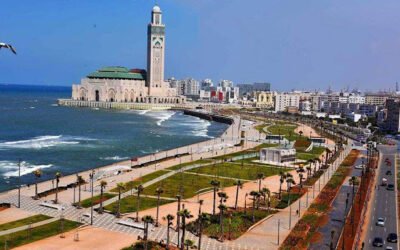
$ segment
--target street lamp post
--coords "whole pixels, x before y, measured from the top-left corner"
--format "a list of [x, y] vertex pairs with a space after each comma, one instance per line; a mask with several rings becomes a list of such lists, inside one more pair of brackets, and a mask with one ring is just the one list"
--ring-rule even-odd
[[93, 169], [89, 176], [90, 176], [91, 184], [91, 209], [90, 224], [93, 225], [93, 193], [94, 189], [93, 191], [94, 187], [94, 169]]

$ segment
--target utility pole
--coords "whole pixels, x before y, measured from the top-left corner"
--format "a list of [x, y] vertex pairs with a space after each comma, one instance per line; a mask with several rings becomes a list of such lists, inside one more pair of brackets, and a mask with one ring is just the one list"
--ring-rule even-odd
[[277, 237], [278, 235], [277, 243], [279, 247], [280, 244], [280, 219], [278, 219], [278, 234]]
[[91, 186], [91, 209], [90, 224], [93, 225], [93, 197], [94, 181], [94, 168], [90, 174]]

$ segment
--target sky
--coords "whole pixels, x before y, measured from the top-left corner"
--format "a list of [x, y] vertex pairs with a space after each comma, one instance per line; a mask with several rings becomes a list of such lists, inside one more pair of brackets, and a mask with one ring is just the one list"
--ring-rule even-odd
[[[400, 0], [338, 0], [334, 1], [322, 0], [292, 1], [282, 0], [157, 0], [163, 12], [163, 21], [166, 25], [166, 77], [203, 79], [210, 78], [217, 82], [222, 79], [228, 79], [237, 83], [270, 82], [273, 90], [325, 90], [329, 87], [338, 90], [346, 88], [365, 90], [381, 90], [394, 89], [396, 81], [400, 81]], [[131, 68], [146, 68], [146, 34], [152, 8], [156, 1], [148, 0], [14, 0], [2, 2], [0, 10], [0, 42], [12, 43], [18, 51], [16, 56], [4, 49], [0, 49], [0, 83], [58, 85], [66, 86], [80, 82], [81, 78], [103, 66], [125, 66]]]

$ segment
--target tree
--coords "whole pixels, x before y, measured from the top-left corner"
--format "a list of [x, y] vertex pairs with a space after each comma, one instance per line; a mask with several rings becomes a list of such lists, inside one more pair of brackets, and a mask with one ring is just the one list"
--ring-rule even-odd
[[202, 212], [199, 216], [198, 221], [199, 219], [199, 233], [198, 238], [199, 236], [198, 243], [198, 249], [200, 250], [201, 248], [201, 242], [203, 230], [203, 227], [209, 223], [210, 222], [210, 218], [209, 214], [203, 213]]
[[76, 207], [81, 208], [81, 185], [85, 182], [83, 178], [81, 177], [83, 176], [77, 175], [77, 179], [78, 191], [78, 206]]
[[332, 152], [329, 148], [326, 148], [325, 151], [326, 151], [325, 164], [327, 166], [330, 155]]
[[123, 183], [119, 183], [117, 184], [118, 194], [118, 205], [116, 215], [117, 218], [120, 218], [121, 200], [121, 196], [122, 190], [123, 192], [126, 188], [125, 184]]
[[61, 173], [60, 172], [56, 172], [55, 176], [56, 182], [56, 186], [55, 201], [54, 201], [57, 205], [58, 201], [58, 188], [61, 175]]
[[290, 184], [293, 179], [293, 175], [291, 173], [287, 173], [286, 176], [286, 180], [285, 178], [287, 186], [287, 192], [290, 188]]
[[296, 184], [295, 183], [295, 182], [292, 176], [291, 176], [287, 178], [286, 181], [287, 185], [288, 199], [288, 204], [289, 206], [291, 202], [290, 197], [291, 186]]
[[185, 247], [186, 245], [186, 250], [189, 250], [189, 248], [194, 248], [194, 241], [190, 240], [191, 239], [186, 239], [184, 243]]
[[321, 161], [321, 159], [317, 157], [315, 159], [314, 157], [315, 163], [318, 163], [318, 167], [317, 171], [321, 170], [320, 169]]
[[148, 215], [147, 215], [143, 217], [142, 220], [144, 223], [144, 235], [143, 239], [145, 243], [144, 242], [145, 246], [145, 249], [148, 249], [147, 245], [148, 243], [148, 234], [149, 224], [155, 223], [154, 222], [154, 220], [152, 216]]
[[[264, 200], [264, 202], [267, 206], [269, 212], [270, 210], [270, 204], [271, 192], [268, 188], [264, 187], [261, 191], [262, 196], [263, 194]], [[265, 200], [268, 198], [268, 201]]]
[[300, 138], [303, 134], [303, 131], [299, 131], [298, 134], [299, 132]]
[[279, 194], [279, 199], [281, 199], [282, 187], [283, 183], [284, 183], [286, 178], [286, 174], [285, 173], [281, 171], [280, 174], [280, 179]]
[[259, 198], [260, 194], [259, 192], [255, 191], [251, 191], [250, 194], [252, 197], [253, 202], [252, 213], [252, 221], [254, 224], [255, 220], [255, 212], [256, 200]]
[[38, 181], [39, 179], [42, 175], [42, 171], [39, 169], [38, 169], [33, 172], [33, 173], [35, 177], [35, 199], [36, 199], [40, 198], [38, 196]]
[[265, 174], [263, 173], [258, 173], [257, 176], [259, 186], [258, 189], [259, 189], [258, 192], [262, 191], [261, 190], [261, 181], [265, 178]]
[[178, 214], [182, 219], [181, 226], [182, 224], [182, 235], [180, 249], [183, 250], [184, 250], [184, 244], [183, 244], [185, 241], [186, 223], [186, 219], [192, 218], [194, 216], [192, 216], [190, 211], [186, 209], [184, 209], [180, 211], [179, 210]]
[[107, 182], [104, 180], [103, 179], [100, 183], [100, 202], [99, 213], [102, 214], [103, 212], [103, 200], [104, 190], [107, 185]]
[[242, 181], [238, 179], [238, 180], [234, 182], [234, 186], [235, 184], [237, 188], [236, 189], [235, 205], [235, 210], [237, 210], [238, 197], [239, 193], [239, 188], [240, 190], [243, 186], [243, 182]]
[[227, 201], [228, 197], [226, 193], [224, 192], [218, 192], [218, 196], [220, 199], [220, 203], [218, 207], [220, 211], [220, 216], [219, 220], [220, 226], [220, 235], [221, 233], [220, 239], [223, 240], [223, 236], [224, 232], [223, 227], [223, 212], [228, 208], [223, 204]]
[[216, 195], [220, 185], [220, 182], [216, 180], [212, 180], [210, 183], [213, 187], [213, 215], [215, 215], [216, 201]]
[[170, 229], [173, 224], [172, 221], [176, 218], [173, 215], [169, 214], [167, 216], [162, 219], [167, 220], [167, 238], [166, 249], [169, 249], [170, 241]]
[[156, 221], [155, 226], [158, 226], [159, 225], [158, 220], [159, 222], [159, 211], [160, 195], [164, 192], [162, 188], [160, 187], [159, 186], [156, 190], [157, 198], [157, 206]]
[[137, 202], [136, 217], [136, 222], [140, 221], [139, 220], [139, 216], [140, 204], [140, 197], [141, 191], [142, 193], [144, 189], [143, 185], [139, 185], [136, 187], [137, 193]]

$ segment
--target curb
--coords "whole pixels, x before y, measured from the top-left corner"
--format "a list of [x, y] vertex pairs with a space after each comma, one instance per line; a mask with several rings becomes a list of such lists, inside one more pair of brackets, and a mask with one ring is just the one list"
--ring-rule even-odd
[[269, 215], [256, 223], [249, 228], [246, 232], [246, 233], [250, 231], [257, 226], [270, 218], [273, 217], [274, 214], [270, 214], [272, 215]]

